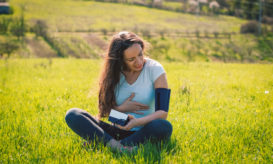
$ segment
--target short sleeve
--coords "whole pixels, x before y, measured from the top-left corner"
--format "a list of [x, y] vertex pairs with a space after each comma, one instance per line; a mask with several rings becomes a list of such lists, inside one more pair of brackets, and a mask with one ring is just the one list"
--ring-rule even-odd
[[163, 67], [160, 63], [156, 61], [152, 61], [152, 62], [150, 66], [150, 75], [152, 82], [155, 82], [158, 77], [164, 73], [165, 73], [165, 71]]

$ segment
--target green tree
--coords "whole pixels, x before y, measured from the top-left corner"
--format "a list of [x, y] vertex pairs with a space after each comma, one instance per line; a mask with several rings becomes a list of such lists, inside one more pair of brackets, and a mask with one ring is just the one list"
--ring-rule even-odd
[[25, 34], [27, 30], [27, 26], [25, 22], [24, 16], [23, 14], [19, 17], [21, 18], [15, 18], [12, 23], [10, 28], [10, 32], [14, 35], [17, 36], [18, 40], [19, 39], [25, 36]]
[[8, 28], [11, 22], [11, 19], [9, 18], [3, 17], [0, 21], [0, 33], [5, 34], [8, 32]]
[[0, 40], [0, 57], [3, 57], [6, 53], [7, 57], [8, 59], [12, 53], [18, 49], [19, 49], [19, 45], [17, 41], [12, 39], [2, 40], [4, 39]]
[[244, 5], [242, 7], [244, 13], [244, 17], [248, 19], [257, 19], [259, 14], [259, 0], [244, 0], [242, 1]]
[[32, 30], [36, 35], [37, 38], [39, 36], [46, 37], [48, 32], [48, 27], [45, 21], [43, 20], [38, 20], [34, 23], [36, 24], [32, 27]]

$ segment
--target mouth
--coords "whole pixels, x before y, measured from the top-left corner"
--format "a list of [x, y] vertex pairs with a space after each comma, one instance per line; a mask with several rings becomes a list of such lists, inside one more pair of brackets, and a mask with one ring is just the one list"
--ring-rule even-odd
[[135, 68], [139, 69], [142, 68], [142, 65], [138, 66]]

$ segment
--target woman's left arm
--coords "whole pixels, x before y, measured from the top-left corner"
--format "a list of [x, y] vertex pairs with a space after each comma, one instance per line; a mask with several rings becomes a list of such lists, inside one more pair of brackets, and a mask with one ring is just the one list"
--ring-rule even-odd
[[[149, 122], [156, 119], [167, 119], [168, 112], [166, 112], [162, 110], [159, 110], [145, 117], [140, 118], [143, 123], [143, 124], [140, 125], [144, 125]], [[160, 75], [157, 79], [154, 84], [154, 88], [156, 89], [157, 88], [168, 88], [167, 77], [165, 72], [164, 74]]]
[[[152, 120], [159, 119], [166, 119], [168, 114], [169, 113], [162, 110], [159, 110], [151, 114], [144, 117], [140, 118], [137, 119], [130, 115], [129, 114], [130, 119], [129, 123], [125, 126], [118, 126], [120, 129], [129, 130], [137, 126], [142, 126], [152, 121]], [[168, 88], [167, 78], [165, 73], [161, 75], [156, 79], [156, 80], [154, 84], [154, 88]]]

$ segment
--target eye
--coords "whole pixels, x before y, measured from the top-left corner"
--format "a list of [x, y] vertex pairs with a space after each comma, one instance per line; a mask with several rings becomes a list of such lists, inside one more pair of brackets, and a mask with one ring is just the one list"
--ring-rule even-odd
[[135, 60], [135, 58], [130, 58], [132, 59], [127, 59], [127, 61], [131, 62]]

